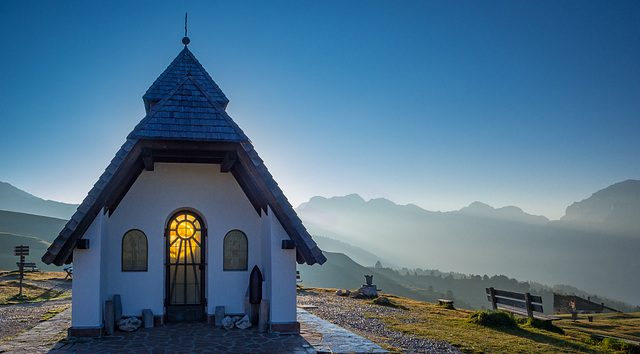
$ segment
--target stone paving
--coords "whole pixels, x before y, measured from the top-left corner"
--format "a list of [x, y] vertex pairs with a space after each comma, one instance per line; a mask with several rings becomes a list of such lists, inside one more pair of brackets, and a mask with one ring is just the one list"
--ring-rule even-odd
[[52, 318], [37, 325], [29, 330], [22, 333], [12, 340], [4, 343], [0, 343], [0, 353], [49, 353], [53, 347], [56, 346], [59, 340], [66, 338], [66, 332], [71, 322], [71, 307], [58, 314]]
[[302, 309], [298, 308], [297, 316], [298, 320], [301, 324], [301, 334], [310, 344], [314, 349], [321, 353], [388, 353], [384, 349], [371, 341], [343, 328], [322, 319]]
[[160, 327], [146, 329], [142, 328], [134, 332], [122, 332], [116, 331], [114, 335], [98, 339], [78, 338], [66, 339], [66, 328], [70, 327], [71, 315], [71, 307], [61, 313], [13, 339], [0, 345], [0, 353], [82, 353], [86, 352], [97, 353], [237, 353], [385, 353], [386, 351], [371, 341], [321, 319], [301, 309], [298, 309], [298, 320], [301, 324], [301, 334], [260, 333], [255, 329], [242, 330], [238, 329], [226, 330], [199, 322], [170, 323]]

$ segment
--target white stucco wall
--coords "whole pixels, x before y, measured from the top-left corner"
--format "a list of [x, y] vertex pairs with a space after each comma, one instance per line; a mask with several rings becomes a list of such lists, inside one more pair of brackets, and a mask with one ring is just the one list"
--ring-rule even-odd
[[[195, 212], [202, 217], [207, 228], [206, 259], [206, 291], [208, 302], [207, 313], [213, 314], [217, 305], [225, 305], [227, 313], [244, 313], [244, 294], [248, 284], [249, 272], [254, 264], [260, 264], [260, 218], [231, 173], [219, 173], [219, 165], [197, 164], [156, 163], [154, 171], [143, 171], [108, 221], [109, 246], [106, 255], [110, 261], [106, 269], [108, 274], [107, 295], [121, 294], [124, 315], [139, 315], [143, 308], [150, 308], [155, 315], [164, 313], [165, 277], [164, 265], [165, 249], [164, 231], [168, 220], [178, 210], [187, 209]], [[141, 229], [148, 238], [148, 272], [121, 272], [121, 237], [130, 229]], [[223, 271], [223, 239], [226, 233], [235, 229], [241, 230], [247, 235], [249, 250], [247, 271]]]
[[73, 261], [74, 269], [72, 287], [72, 291], [73, 295], [72, 300], [73, 304], [72, 309], [72, 327], [81, 328], [96, 328], [102, 326], [103, 319], [102, 314], [104, 301], [101, 298], [101, 281], [105, 278], [100, 256], [103, 225], [102, 221], [103, 219], [101, 212], [94, 220], [85, 233], [83, 238], [89, 240], [89, 249], [83, 250], [75, 249], [73, 253]]
[[275, 323], [287, 323], [296, 322], [296, 257], [296, 249], [286, 250], [282, 249], [282, 241], [290, 239], [272, 211], [270, 209], [268, 214], [270, 230], [270, 240], [269, 245], [271, 256], [269, 287], [270, 293], [270, 322]]
[[[121, 294], [124, 316], [140, 316], [142, 309], [150, 308], [155, 315], [164, 315], [165, 281], [165, 228], [170, 217], [179, 210], [189, 210], [201, 216], [207, 228], [205, 284], [208, 314], [213, 315], [217, 306], [224, 306], [227, 314], [240, 314], [244, 312], [244, 296], [248, 286], [250, 272], [256, 264], [261, 270], [265, 279], [262, 296], [270, 300], [270, 321], [276, 323], [296, 322], [295, 250], [281, 250], [281, 241], [289, 238], [271, 210], [265, 215], [259, 216], [231, 173], [219, 173], [219, 165], [197, 164], [156, 163], [154, 171], [143, 171], [110, 218], [101, 212], [83, 237], [91, 239], [91, 249], [74, 251], [73, 327], [88, 327], [101, 325], [104, 302], [115, 294]], [[148, 243], [148, 270], [144, 272], [121, 272], [122, 236], [131, 229], [138, 229], [145, 233]], [[244, 271], [223, 271], [223, 240], [227, 232], [235, 229], [243, 231], [248, 239], [248, 269]]]

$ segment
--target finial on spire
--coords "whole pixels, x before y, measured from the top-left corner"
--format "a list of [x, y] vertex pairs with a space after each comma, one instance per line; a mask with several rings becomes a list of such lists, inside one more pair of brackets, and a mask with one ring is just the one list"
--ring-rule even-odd
[[185, 35], [182, 40], [182, 42], [186, 47], [190, 42], [190, 40], [187, 35], [187, 13], [185, 13]]

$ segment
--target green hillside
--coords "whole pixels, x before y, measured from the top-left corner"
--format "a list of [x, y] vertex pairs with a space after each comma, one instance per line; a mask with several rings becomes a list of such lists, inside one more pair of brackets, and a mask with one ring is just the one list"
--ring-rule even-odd
[[68, 220], [64, 220], [50, 217], [0, 210], [0, 232], [11, 234], [33, 236], [50, 243], [55, 239]]
[[62, 271], [61, 267], [46, 265], [39, 260], [46, 251], [50, 244], [57, 236], [66, 223], [66, 220], [36, 215], [0, 210], [0, 270], [10, 270], [17, 269], [16, 262], [19, 261], [19, 257], [13, 255], [14, 246], [21, 245], [28, 245], [30, 248], [30, 255], [26, 257], [26, 262], [34, 262], [41, 270]]
[[355, 289], [359, 288], [364, 282], [364, 275], [374, 275], [373, 283], [377, 285], [384, 293], [397, 295], [420, 301], [436, 302], [439, 297], [454, 300], [456, 307], [471, 310], [490, 308], [490, 304], [486, 299], [485, 288], [491, 287], [523, 293], [527, 292], [542, 296], [544, 309], [546, 314], [553, 314], [553, 292], [578, 295], [585, 298], [590, 297], [595, 303], [604, 303], [608, 306], [624, 312], [640, 312], [640, 306], [635, 306], [582, 291], [574, 287], [559, 285], [551, 287], [540, 284], [519, 281], [502, 275], [486, 276], [442, 273], [436, 270], [404, 269], [400, 271], [389, 268], [379, 268], [363, 267], [344, 254], [324, 251], [328, 261], [321, 266], [316, 265], [312, 266], [302, 265], [298, 266], [304, 286], [324, 288]]
[[33, 237], [0, 232], [0, 270], [13, 270], [17, 269], [16, 263], [21, 258], [13, 255], [14, 246], [21, 245], [29, 246], [31, 254], [25, 257], [25, 261], [36, 263], [36, 266], [42, 270], [55, 271], [62, 271], [62, 267], [60, 267], [49, 265], [45, 265], [40, 258], [46, 251], [50, 244], [40, 239]]
[[[384, 293], [407, 297], [415, 300], [431, 302], [436, 302], [438, 298], [446, 297], [448, 294], [430, 289], [423, 289], [415, 288], [398, 283], [395, 279], [380, 271], [385, 268], [369, 268], [361, 266], [342, 253], [323, 252], [327, 258], [327, 262], [321, 266], [316, 266], [299, 265], [298, 268], [304, 286], [313, 287], [346, 289], [353, 290], [359, 288], [365, 281], [364, 275], [374, 275], [373, 282]], [[468, 308], [471, 306], [462, 300], [458, 300], [455, 305], [464, 308]]]

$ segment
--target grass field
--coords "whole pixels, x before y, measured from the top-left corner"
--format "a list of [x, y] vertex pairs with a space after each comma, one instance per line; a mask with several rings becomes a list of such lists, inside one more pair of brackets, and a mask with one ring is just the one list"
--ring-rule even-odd
[[[640, 347], [609, 340], [604, 341], [593, 338], [590, 334], [605, 334], [610, 336], [631, 339], [640, 338], [640, 313], [620, 315], [621, 314], [596, 315], [594, 322], [588, 323], [586, 315], [577, 322], [573, 322], [569, 317], [553, 323], [564, 330], [564, 334], [556, 333], [561, 331], [549, 331], [533, 327], [531, 323], [521, 320], [515, 328], [503, 327], [490, 328], [473, 323], [469, 318], [473, 312], [459, 309], [447, 309], [432, 303], [416, 301], [397, 296], [384, 294], [394, 303], [407, 309], [402, 315], [388, 316], [370, 314], [366, 315], [380, 319], [389, 327], [397, 331], [428, 339], [445, 341], [457, 347], [465, 353], [640, 353]], [[311, 291], [325, 292], [327, 290], [304, 288]]]
[[63, 290], [52, 289], [28, 283], [29, 280], [41, 281], [52, 280], [62, 280], [66, 277], [64, 272], [25, 272], [24, 281], [22, 287], [22, 296], [19, 296], [19, 271], [2, 271], [0, 275], [4, 280], [0, 280], [0, 305], [14, 304], [52, 300], [67, 297], [71, 295]]
[[[563, 319], [557, 323], [566, 330], [600, 336], [612, 337], [624, 339], [636, 342], [640, 342], [640, 313], [609, 313], [601, 314], [579, 315], [577, 321], [571, 320], [571, 315], [559, 315]], [[588, 322], [588, 316], [593, 316], [593, 322]]]

